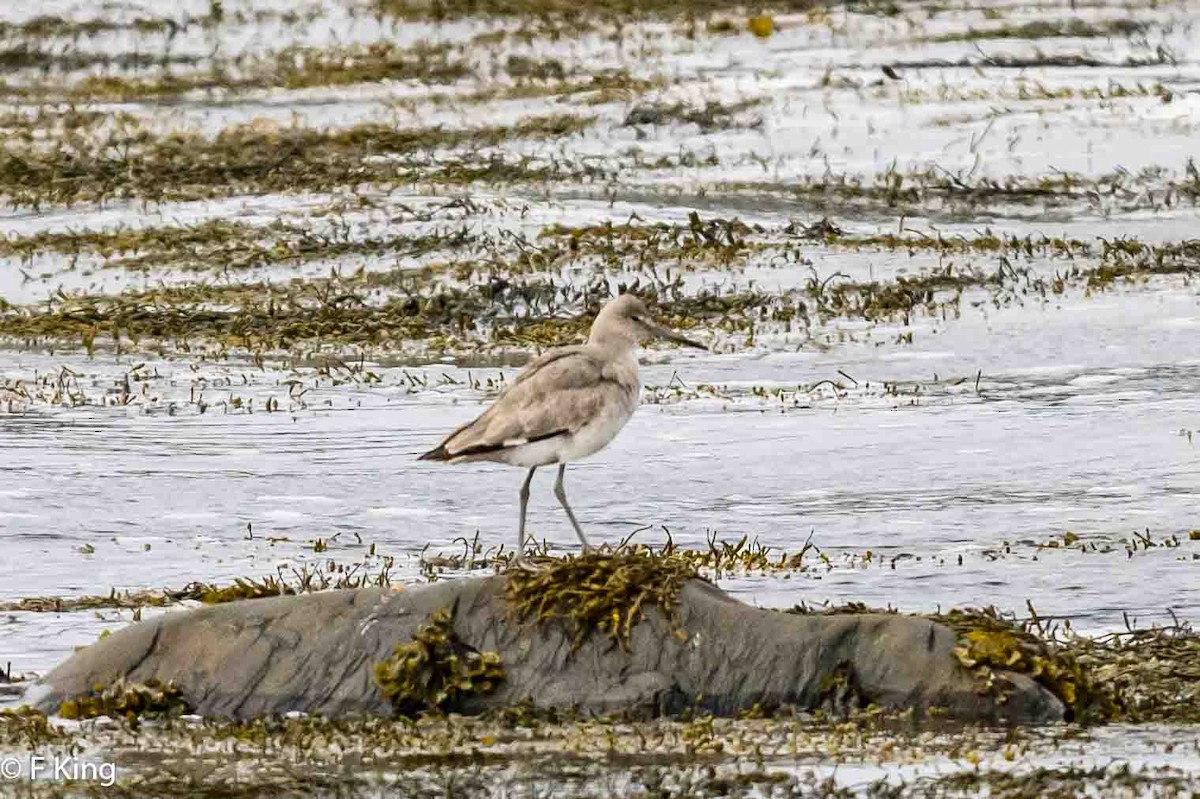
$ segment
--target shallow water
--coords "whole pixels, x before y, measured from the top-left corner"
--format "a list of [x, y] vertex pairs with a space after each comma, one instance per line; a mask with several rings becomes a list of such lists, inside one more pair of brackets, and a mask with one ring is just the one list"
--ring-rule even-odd
[[[720, 394], [644, 406], [610, 448], [568, 472], [571, 500], [596, 541], [614, 544], [639, 529], [638, 540], [696, 545], [748, 536], [776, 548], [795, 551], [810, 539], [831, 561], [788, 579], [731, 578], [727, 588], [763, 605], [858, 601], [916, 611], [986, 603], [1020, 611], [1029, 600], [1043, 615], [1067, 618], [1088, 631], [1121, 627], [1125, 613], [1145, 622], [1200, 618], [1200, 590], [1195, 579], [1200, 542], [1191, 541], [1200, 469], [1192, 437], [1200, 405], [1194, 390], [1200, 362], [1182, 358], [1194, 336], [1195, 297], [1165, 289], [1107, 305], [1097, 298], [1051, 310], [1011, 309], [985, 316], [969, 312], [946, 331], [898, 352], [861, 344], [822, 354], [694, 355], [654, 353], [642, 376], [647, 387], [711, 384]], [[481, 393], [457, 386], [413, 391], [409, 378], [467, 382], [468, 371], [450, 366], [379, 369], [384, 384], [372, 388], [326, 387], [305, 397], [308, 408], [276, 413], [227, 412], [221, 402], [286, 397], [281, 374], [225, 365], [227, 386], [208, 387], [209, 409], [202, 415], [187, 404], [196, 375], [179, 363], [149, 362], [158, 407], [46, 409], [0, 419], [7, 443], [0, 500], [6, 560], [15, 567], [0, 598], [166, 587], [274, 572], [276, 563], [358, 557], [373, 543], [380, 553], [417, 556], [425, 547], [452, 552], [454, 539], [479, 537], [485, 546], [512, 545], [519, 471], [492, 465], [439, 466], [414, 460], [444, 433], [479, 412]], [[549, 491], [549, 475], [536, 483], [530, 518], [533, 534], [570, 548], [574, 539]], [[114, 364], [9, 354], [1, 374], [67, 364], [101, 384], [125, 371]], [[17, 640], [45, 635], [48, 617], [27, 617], [16, 625]], [[1180, 545], [1127, 551], [1137, 533]], [[41, 672], [70, 648], [64, 648], [20, 665]], [[1073, 549], [1038, 548], [1069, 532], [1081, 537]], [[842, 382], [844, 397], [826, 387], [796, 391], [824, 379]], [[315, 538], [335, 539], [323, 557], [310, 552]], [[762, 398], [747, 390], [753, 385], [784, 394]], [[472, 370], [475, 380], [498, 376], [495, 369]], [[174, 400], [181, 408], [173, 417], [162, 410]], [[1079, 551], [1091, 543], [1108, 552]]]

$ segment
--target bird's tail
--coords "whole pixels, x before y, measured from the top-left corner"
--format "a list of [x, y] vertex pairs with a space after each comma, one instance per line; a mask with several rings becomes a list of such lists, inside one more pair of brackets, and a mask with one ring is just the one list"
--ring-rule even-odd
[[437, 446], [437, 447], [419, 456], [417, 460], [446, 461], [450, 460], [451, 456], [446, 449], [444, 443]]

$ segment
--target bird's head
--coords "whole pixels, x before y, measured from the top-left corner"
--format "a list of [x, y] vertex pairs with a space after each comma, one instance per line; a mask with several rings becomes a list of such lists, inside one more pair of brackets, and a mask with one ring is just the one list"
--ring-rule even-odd
[[644, 302], [634, 294], [623, 294], [612, 300], [602, 308], [592, 326], [589, 341], [594, 343], [618, 342], [631, 347], [642, 341], [657, 339], [671, 341], [687, 346], [708, 350], [707, 346], [679, 334], [655, 321]]

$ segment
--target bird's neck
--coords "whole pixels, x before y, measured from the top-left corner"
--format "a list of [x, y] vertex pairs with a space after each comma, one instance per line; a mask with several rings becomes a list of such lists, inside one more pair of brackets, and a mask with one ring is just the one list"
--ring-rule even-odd
[[610, 356], [617, 356], [636, 351], [637, 341], [613, 331], [597, 330], [593, 329], [589, 335], [588, 346], [601, 351]]
[[615, 381], [636, 396], [640, 387], [639, 368], [636, 350], [636, 342], [631, 342], [620, 339], [602, 339], [595, 341], [590, 338], [586, 346], [603, 365], [603, 372], [606, 378]]

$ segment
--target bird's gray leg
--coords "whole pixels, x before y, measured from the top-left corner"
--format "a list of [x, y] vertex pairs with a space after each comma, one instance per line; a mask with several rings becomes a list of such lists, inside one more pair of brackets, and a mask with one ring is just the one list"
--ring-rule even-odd
[[567, 500], [564, 484], [564, 479], [566, 464], [562, 462], [559, 466], [557, 477], [554, 488], [554, 493], [565, 511], [582, 545], [584, 553], [590, 551], [592, 548], [584, 534]]
[[531, 467], [519, 491], [520, 506], [518, 536], [518, 545], [516, 561], [516, 566], [529, 570], [537, 570], [525, 558], [525, 531], [527, 506], [530, 495], [530, 485], [537, 467]]

